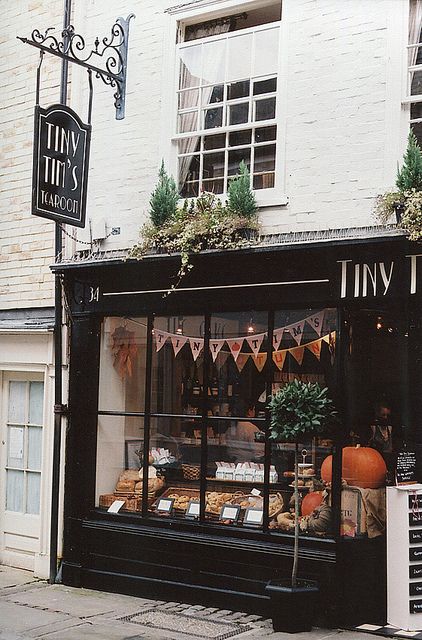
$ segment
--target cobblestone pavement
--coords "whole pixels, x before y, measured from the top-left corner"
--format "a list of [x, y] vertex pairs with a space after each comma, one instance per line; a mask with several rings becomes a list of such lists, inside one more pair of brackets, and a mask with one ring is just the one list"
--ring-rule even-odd
[[[196, 640], [207, 638], [214, 640], [238, 639], [253, 640], [267, 637], [271, 640], [292, 638], [290, 634], [274, 633], [270, 620], [236, 611], [224, 610], [174, 602], [167, 602], [90, 590], [73, 588], [57, 584], [52, 586], [45, 581], [32, 578], [32, 573], [6, 567], [0, 565], [0, 640]], [[313, 629], [310, 633], [295, 634], [294, 639], [323, 640], [341, 635], [341, 640], [360, 640], [364, 635], [360, 633], [336, 630]]]

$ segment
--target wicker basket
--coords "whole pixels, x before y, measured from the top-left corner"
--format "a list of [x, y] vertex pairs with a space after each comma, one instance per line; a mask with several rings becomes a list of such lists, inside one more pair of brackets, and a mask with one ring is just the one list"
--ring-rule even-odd
[[196, 480], [200, 478], [200, 466], [198, 465], [193, 465], [183, 464], [181, 465], [183, 477], [186, 480]]
[[142, 503], [142, 497], [133, 495], [128, 495], [124, 496], [115, 494], [104, 494], [99, 496], [99, 506], [105, 508], [109, 508], [115, 500], [124, 500], [125, 502], [121, 509], [128, 511], [141, 511]]

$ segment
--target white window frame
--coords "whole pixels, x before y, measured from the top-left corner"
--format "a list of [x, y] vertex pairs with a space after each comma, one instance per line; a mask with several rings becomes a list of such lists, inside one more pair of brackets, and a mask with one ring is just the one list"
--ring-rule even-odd
[[[194, 4], [178, 6], [167, 10], [169, 18], [167, 35], [165, 41], [173, 45], [166, 48], [163, 63], [163, 124], [161, 142], [162, 155], [169, 172], [176, 177], [178, 169], [178, 140], [186, 134], [177, 134], [178, 98], [178, 88], [179, 74], [176, 37], [181, 36], [186, 25], [218, 18], [231, 13], [257, 9], [268, 4], [268, 0], [246, 0], [242, 3], [237, 0], [203, 0]], [[268, 189], [259, 189], [255, 191], [258, 207], [287, 205], [288, 199], [285, 190], [286, 169], [285, 164], [286, 114], [286, 65], [287, 55], [284, 47], [287, 41], [283, 19], [280, 20], [280, 39], [277, 80], [276, 103], [276, 116], [275, 120], [239, 125], [239, 130], [252, 129], [256, 126], [277, 125], [275, 176], [275, 187]], [[222, 128], [193, 132], [194, 135], [223, 133], [227, 128]], [[263, 30], [274, 23], [262, 25]], [[240, 33], [251, 31], [248, 29]]]

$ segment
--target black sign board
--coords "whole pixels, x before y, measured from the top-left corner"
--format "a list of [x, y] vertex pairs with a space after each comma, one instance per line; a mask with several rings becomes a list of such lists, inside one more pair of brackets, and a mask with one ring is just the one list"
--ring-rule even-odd
[[409, 533], [409, 543], [418, 543], [422, 542], [422, 529], [418, 529], [416, 530], [410, 530]]
[[411, 614], [416, 613], [421, 613], [422, 611], [422, 600], [415, 600], [409, 602], [410, 612]]
[[36, 105], [35, 110], [35, 122], [32, 195], [32, 214], [79, 227], [85, 227], [85, 221], [91, 126], [83, 124], [78, 115], [67, 106], [57, 104], [44, 109]]
[[415, 547], [417, 548], [413, 548], [409, 549], [409, 561], [421, 561], [422, 559], [422, 547]]
[[413, 484], [417, 483], [416, 474], [416, 456], [415, 452], [405, 450], [398, 453], [397, 457], [396, 468], [396, 485], [402, 485]]
[[409, 513], [409, 526], [421, 526], [422, 524], [422, 511], [416, 511], [412, 513]]
[[411, 579], [418, 578], [422, 578], [422, 564], [417, 564], [419, 565], [411, 565], [409, 568], [409, 578]]
[[417, 510], [418, 509], [422, 509], [422, 494], [416, 494], [410, 493], [408, 497], [408, 503], [409, 509]]
[[411, 596], [422, 595], [422, 582], [415, 582], [409, 584], [409, 595]]

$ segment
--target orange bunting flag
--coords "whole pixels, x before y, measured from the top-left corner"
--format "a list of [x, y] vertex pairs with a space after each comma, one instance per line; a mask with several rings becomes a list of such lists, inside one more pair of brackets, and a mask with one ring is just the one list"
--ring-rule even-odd
[[227, 339], [226, 340], [227, 343], [230, 349], [232, 355], [235, 361], [235, 363], [241, 351], [243, 344], [244, 337], [239, 337], [239, 338]]
[[254, 363], [260, 373], [262, 371], [265, 365], [267, 358], [267, 353], [263, 352], [264, 353], [260, 353], [256, 356], [251, 356], [254, 362]]
[[285, 350], [281, 350], [279, 351], [275, 351], [272, 356], [273, 360], [277, 367], [280, 371], [284, 368], [283, 367], [285, 360], [287, 351]]
[[304, 346], [299, 346], [301, 347], [295, 347], [288, 350], [291, 355], [292, 355], [299, 365], [300, 366], [302, 365], [304, 354]]
[[320, 361], [321, 347], [322, 340], [318, 340], [310, 343], [306, 345], [307, 349]]
[[236, 361], [236, 365], [240, 374], [245, 365], [249, 357], [249, 354], [240, 353], [237, 358]]
[[204, 339], [200, 338], [189, 338], [190, 345], [193, 358], [194, 361], [196, 361], [203, 348], [204, 344]]

